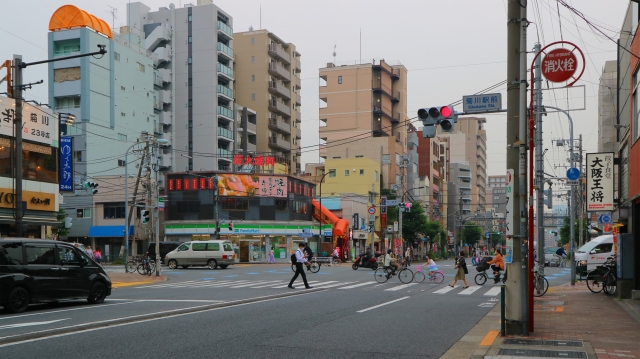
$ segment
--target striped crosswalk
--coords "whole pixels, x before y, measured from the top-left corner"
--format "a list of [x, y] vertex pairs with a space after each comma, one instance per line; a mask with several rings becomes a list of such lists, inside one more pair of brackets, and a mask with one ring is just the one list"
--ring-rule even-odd
[[[500, 287], [478, 286], [469, 286], [467, 289], [459, 285], [452, 287], [448, 285], [436, 286], [435, 284], [413, 283], [403, 284], [396, 282], [389, 282], [382, 284], [372, 281], [345, 281], [329, 280], [325, 281], [311, 280], [307, 282], [315, 288], [322, 289], [337, 289], [344, 290], [374, 288], [391, 292], [400, 292], [404, 290], [425, 290], [426, 287], [428, 293], [436, 295], [456, 295], [469, 296], [481, 294], [483, 296], [496, 296], [500, 294]], [[203, 280], [193, 280], [171, 283], [164, 283], [146, 286], [135, 287], [135, 288], [156, 289], [162, 289], [169, 290], [173, 289], [202, 288], [216, 289], [220, 288], [231, 289], [285, 289], [288, 285], [288, 280], [247, 280], [239, 279], [221, 280], [205, 279]], [[300, 281], [297, 281], [296, 285], [301, 286]]]

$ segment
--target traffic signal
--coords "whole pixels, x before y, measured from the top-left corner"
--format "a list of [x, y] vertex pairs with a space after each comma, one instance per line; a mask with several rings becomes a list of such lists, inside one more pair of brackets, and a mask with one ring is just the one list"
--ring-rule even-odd
[[411, 210], [412, 203], [410, 202], [406, 202], [405, 205], [405, 212], [410, 212]]
[[553, 205], [552, 200], [553, 195], [552, 192], [552, 188], [551, 188], [544, 190], [544, 196], [547, 198], [544, 198], [544, 203], [547, 207], [548, 209], [552, 209]]
[[68, 229], [72, 227], [72, 218], [70, 217], [65, 217], [65, 223], [64, 225], [66, 229]]
[[228, 226], [229, 231], [233, 232], [233, 224], [231, 221]]
[[440, 125], [443, 132], [453, 132], [454, 128], [454, 123], [456, 123], [458, 115], [455, 112], [451, 106], [441, 106], [437, 107], [423, 108], [418, 111], [418, 116], [423, 123], [423, 138], [433, 138], [436, 134], [436, 125]]
[[399, 212], [405, 212], [406, 204], [407, 203], [402, 202], [398, 204], [399, 208]]
[[99, 191], [97, 190], [98, 184], [94, 182], [87, 181], [83, 183], [85, 188], [86, 189], [91, 192], [92, 195], [94, 195]]
[[141, 210], [141, 220], [142, 224], [146, 224], [149, 223], [150, 219], [150, 211], [148, 210]]

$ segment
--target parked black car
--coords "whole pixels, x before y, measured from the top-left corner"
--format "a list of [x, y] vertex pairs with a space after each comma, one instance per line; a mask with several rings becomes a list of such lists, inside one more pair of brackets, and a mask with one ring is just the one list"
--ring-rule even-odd
[[[161, 263], [163, 263], [165, 258], [166, 254], [172, 251], [181, 245], [184, 242], [160, 242], [160, 249]], [[156, 252], [155, 251], [155, 243], [153, 242], [152, 241], [149, 245], [147, 250], [150, 256], [150, 258], [154, 258], [155, 259]]]
[[60, 300], [75, 299], [87, 299], [89, 303], [95, 304], [102, 303], [106, 297], [111, 294], [112, 284], [104, 269], [83, 252], [68, 243], [57, 241], [36, 239], [14, 238], [0, 238], [0, 305], [11, 312], [16, 313], [25, 311], [29, 304], [45, 302], [54, 303]]

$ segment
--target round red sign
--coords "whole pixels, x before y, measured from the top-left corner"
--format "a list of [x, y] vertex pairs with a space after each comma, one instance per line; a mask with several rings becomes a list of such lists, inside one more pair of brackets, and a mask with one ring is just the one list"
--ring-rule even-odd
[[542, 75], [548, 80], [552, 82], [563, 82], [569, 80], [573, 76], [576, 71], [578, 63], [577, 62], [577, 58], [573, 52], [567, 49], [559, 48], [560, 49], [555, 49], [547, 53], [542, 60]]

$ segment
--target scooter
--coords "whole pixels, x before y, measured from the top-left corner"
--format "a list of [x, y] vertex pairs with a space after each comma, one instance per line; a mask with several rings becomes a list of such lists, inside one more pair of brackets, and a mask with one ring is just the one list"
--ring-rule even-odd
[[352, 266], [352, 269], [356, 270], [360, 267], [365, 268], [369, 268], [375, 271], [378, 267], [378, 262], [377, 258], [381, 256], [383, 254], [380, 252], [375, 252], [374, 256], [367, 261], [366, 263], [362, 263], [361, 259], [362, 255], [358, 256], [355, 260]]

